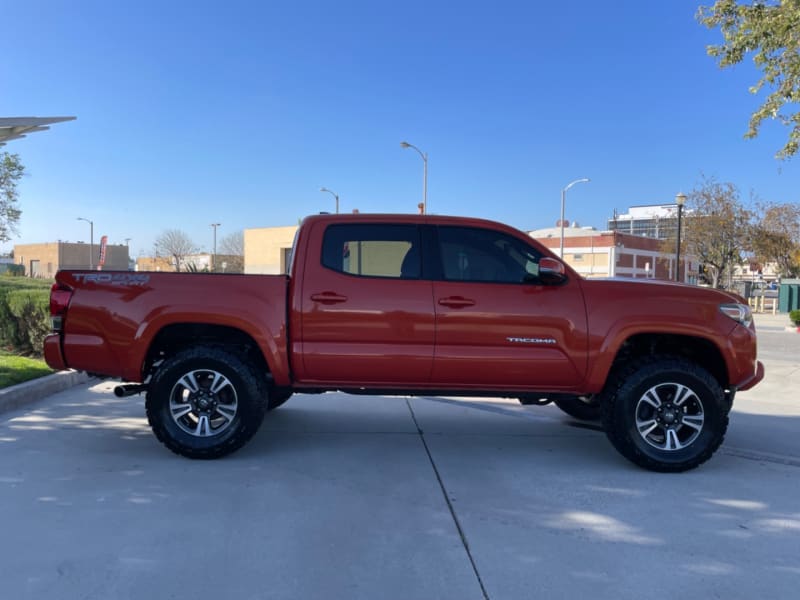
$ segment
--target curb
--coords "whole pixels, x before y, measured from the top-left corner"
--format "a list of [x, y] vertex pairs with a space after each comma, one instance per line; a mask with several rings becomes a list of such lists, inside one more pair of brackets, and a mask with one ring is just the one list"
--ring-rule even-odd
[[35, 402], [55, 393], [62, 391], [89, 380], [89, 376], [84, 372], [69, 370], [59, 372], [19, 384], [0, 390], [0, 414], [16, 409], [27, 404]]

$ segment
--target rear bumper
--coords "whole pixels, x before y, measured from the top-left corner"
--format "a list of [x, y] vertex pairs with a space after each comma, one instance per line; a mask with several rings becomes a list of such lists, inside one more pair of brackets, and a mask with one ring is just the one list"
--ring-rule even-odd
[[757, 364], [756, 373], [750, 378], [744, 381], [742, 384], [738, 386], [738, 391], [744, 391], [750, 389], [759, 383], [763, 379], [765, 374], [765, 370], [764, 366], [762, 362], [758, 361]]
[[43, 346], [43, 350], [44, 358], [49, 367], [55, 370], [63, 370], [67, 368], [67, 366], [63, 356], [61, 345], [61, 335], [58, 333], [53, 333], [46, 336]]

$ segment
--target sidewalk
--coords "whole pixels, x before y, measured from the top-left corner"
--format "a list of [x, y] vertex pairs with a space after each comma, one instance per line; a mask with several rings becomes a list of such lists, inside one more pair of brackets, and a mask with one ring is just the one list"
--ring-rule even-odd
[[763, 313], [753, 313], [753, 317], [757, 330], [770, 330], [774, 331], [780, 329], [785, 329], [788, 331], [792, 331], [796, 329], [789, 320], [788, 313], [777, 313], [773, 315], [770, 311]]

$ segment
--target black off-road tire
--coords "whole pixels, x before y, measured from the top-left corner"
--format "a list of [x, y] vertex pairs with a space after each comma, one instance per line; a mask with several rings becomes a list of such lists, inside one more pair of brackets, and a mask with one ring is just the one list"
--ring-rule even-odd
[[271, 411], [285, 404], [288, 399], [293, 395], [293, 391], [280, 391], [275, 389], [271, 389], [269, 393], [268, 404], [268, 410]]
[[577, 419], [585, 421], [599, 421], [601, 418], [601, 409], [600, 404], [596, 399], [591, 402], [586, 402], [576, 397], [563, 397], [554, 399], [554, 404], [565, 413]]
[[[266, 381], [241, 356], [217, 347], [198, 346], [181, 351], [166, 359], [153, 376], [146, 397], [146, 411], [149, 423], [157, 439], [175, 453], [194, 459], [214, 459], [230, 454], [248, 442], [258, 430], [267, 411], [268, 389]], [[205, 395], [200, 399], [209, 403], [220, 399], [221, 410], [215, 413], [212, 408], [205, 413], [188, 411], [193, 404], [186, 398], [193, 395], [186, 384], [188, 374], [195, 374], [203, 383], [196, 386]], [[202, 414], [208, 414], [205, 424], [206, 435], [189, 432]], [[211, 394], [210, 378], [224, 383], [218, 394]], [[214, 429], [214, 414], [221, 423], [218, 434]]]
[[[707, 370], [684, 358], [662, 355], [655, 355], [636, 359], [616, 375], [601, 403], [602, 420], [608, 438], [620, 453], [634, 463], [649, 470], [661, 472], [681, 472], [695, 468], [709, 459], [722, 443], [728, 426], [728, 413], [724, 400], [724, 393], [719, 383]], [[683, 425], [674, 436], [677, 441], [679, 434], [686, 436], [685, 446], [674, 449], [656, 447], [651, 441], [663, 432], [664, 444], [668, 445], [667, 429], [664, 425], [664, 414], [658, 415], [644, 397], [656, 389], [656, 395], [674, 418], [688, 421], [694, 415], [694, 426]], [[679, 386], [690, 389], [692, 393], [676, 410], [672, 402], [678, 394]], [[637, 426], [637, 413], [642, 429], [646, 431], [645, 423], [661, 419], [662, 423], [650, 434], [641, 433]], [[686, 417], [682, 414], [688, 407], [689, 411]], [[699, 431], [695, 426], [702, 421]]]

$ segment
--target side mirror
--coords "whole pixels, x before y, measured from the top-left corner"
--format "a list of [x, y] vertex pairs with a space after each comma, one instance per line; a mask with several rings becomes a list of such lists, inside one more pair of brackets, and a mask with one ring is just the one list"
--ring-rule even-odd
[[565, 283], [567, 280], [566, 270], [564, 265], [561, 261], [548, 257], [543, 257], [539, 262], [539, 279], [543, 284], [552, 285], [557, 285]]

